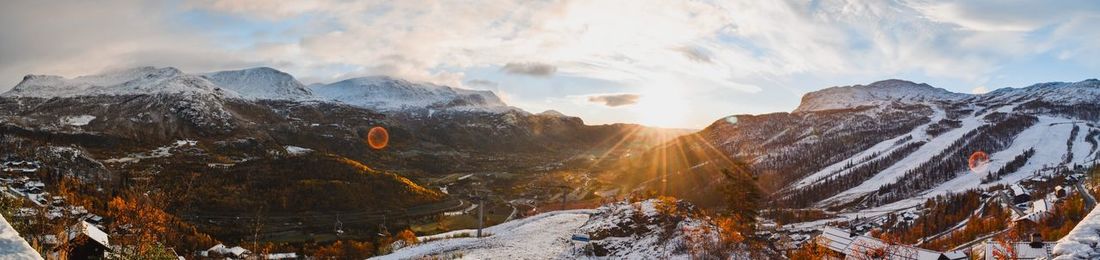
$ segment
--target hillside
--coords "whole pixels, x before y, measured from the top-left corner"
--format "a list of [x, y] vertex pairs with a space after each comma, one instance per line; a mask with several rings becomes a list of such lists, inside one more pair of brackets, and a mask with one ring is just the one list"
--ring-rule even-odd
[[[484, 232], [489, 235], [483, 238], [468, 237], [475, 230], [464, 230], [419, 238], [422, 243], [398, 249], [391, 254], [381, 256], [371, 259], [447, 258], [454, 257], [464, 258], [577, 259], [603, 259], [607, 258], [628, 259], [723, 257], [727, 256], [751, 257], [738, 249], [725, 252], [718, 248], [719, 230], [709, 219], [704, 219], [690, 203], [679, 201], [665, 201], [651, 199], [637, 202], [620, 202], [606, 205], [594, 210], [572, 210], [548, 212], [486, 228]], [[575, 234], [589, 235], [592, 240], [589, 244], [565, 240]]]
[[[1077, 167], [1093, 165], [1100, 156], [1100, 94], [1100, 81], [1092, 79], [1078, 82], [1037, 84], [1022, 88], [1006, 88], [979, 95], [952, 93], [927, 85], [898, 80], [881, 81], [866, 85], [828, 88], [805, 95], [801, 106], [793, 112], [756, 115], [735, 115], [716, 121], [701, 132], [652, 149], [619, 172], [634, 185], [653, 188], [659, 176], [668, 175], [667, 192], [690, 199], [696, 190], [706, 190], [721, 180], [718, 170], [735, 166], [723, 165], [729, 158], [746, 162], [759, 177], [760, 185], [773, 193], [771, 200], [779, 207], [822, 208], [846, 211], [890, 212], [919, 205], [929, 198], [970, 189], [980, 189], [1019, 183], [1040, 174], [1066, 174]], [[978, 153], [989, 156], [971, 168], [971, 156]], [[697, 201], [706, 205], [705, 197]]]

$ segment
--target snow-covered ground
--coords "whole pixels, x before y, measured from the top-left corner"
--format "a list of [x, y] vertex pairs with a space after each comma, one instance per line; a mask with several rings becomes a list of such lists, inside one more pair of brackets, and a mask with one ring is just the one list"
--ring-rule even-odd
[[[522, 219], [507, 222], [487, 228], [483, 231], [492, 235], [482, 238], [465, 237], [435, 240], [400, 249], [388, 255], [379, 256], [371, 259], [410, 259], [433, 256], [439, 256], [443, 258], [458, 257], [473, 259], [526, 259], [571, 258], [573, 243], [569, 240], [572, 234], [576, 233], [577, 228], [584, 224], [595, 211], [590, 209], [549, 212]], [[461, 230], [438, 236], [431, 236], [435, 238], [447, 237], [459, 233], [472, 232], [468, 230]]]
[[111, 158], [103, 161], [107, 163], [135, 163], [141, 160], [146, 159], [162, 158], [172, 156], [171, 150], [184, 147], [193, 147], [197, 145], [197, 141], [185, 139], [182, 140], [177, 140], [171, 144], [159, 147], [146, 153], [137, 153], [129, 154], [125, 157], [119, 158]]
[[97, 117], [90, 115], [81, 115], [79, 116], [67, 116], [62, 118], [61, 121], [62, 124], [74, 126], [83, 126], [87, 125]]
[[1053, 249], [1054, 259], [1064, 260], [1077, 259], [1096, 259], [1100, 258], [1100, 207], [1094, 207], [1092, 211], [1083, 219], [1079, 222], [1077, 226], [1061, 239], [1058, 242]]
[[19, 234], [16, 230], [14, 230], [7, 220], [0, 216], [0, 259], [43, 259]]
[[313, 151], [312, 149], [295, 146], [291, 146], [289, 145], [284, 147], [289, 155], [300, 155], [308, 153]]

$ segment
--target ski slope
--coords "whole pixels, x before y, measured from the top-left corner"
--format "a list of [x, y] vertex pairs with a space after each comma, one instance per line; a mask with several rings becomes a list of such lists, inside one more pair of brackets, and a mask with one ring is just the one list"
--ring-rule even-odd
[[[801, 226], [810, 227], [821, 225], [827, 222], [848, 219], [876, 217], [921, 205], [929, 198], [955, 192], [962, 192], [973, 189], [981, 189], [1001, 184], [1008, 185], [1018, 183], [1062, 162], [1067, 153], [1068, 148], [1066, 143], [1075, 124], [1082, 128], [1076, 138], [1081, 141], [1082, 135], [1090, 129], [1087, 125], [1065, 118], [1040, 116], [1038, 122], [1017, 135], [1010, 146], [1002, 151], [990, 155], [990, 161], [988, 165], [976, 172], [961, 174], [957, 177], [941, 184], [914, 197], [873, 208], [842, 214], [840, 218], [832, 219], [818, 223], [800, 223]], [[984, 184], [980, 180], [989, 173], [999, 170], [1016, 156], [1033, 147], [1036, 152], [1026, 164], [1016, 171], [1003, 176], [1000, 180]], [[1088, 144], [1082, 141], [1074, 144], [1074, 159], [1069, 163], [1085, 164], [1090, 163], [1096, 152], [1088, 153]]]
[[[925, 144], [895, 164], [887, 168], [866, 181], [855, 187], [845, 191], [821, 202], [820, 205], [828, 205], [846, 202], [878, 190], [881, 186], [896, 182], [907, 172], [916, 168], [928, 161], [949, 147], [957, 140], [969, 132], [985, 124], [983, 118], [984, 115], [973, 115], [961, 119], [961, 127], [949, 131], [932, 138]], [[1011, 107], [1006, 106], [997, 110], [1002, 112], [1011, 111]]]
[[[857, 168], [867, 162], [873, 161], [881, 157], [889, 155], [893, 151], [910, 143], [922, 141], [929, 141], [927, 130], [930, 125], [938, 122], [944, 118], [946, 113], [937, 106], [926, 104], [933, 109], [934, 112], [930, 119], [929, 123], [917, 127], [908, 133], [883, 141], [862, 152], [858, 153], [847, 160], [835, 163], [824, 168], [804, 178], [793, 186], [795, 189], [802, 188], [833, 176], [839, 176], [845, 174], [852, 169]], [[897, 142], [911, 135], [912, 139], [903, 143], [899, 144]], [[848, 163], [852, 163], [852, 167], [845, 169]]]

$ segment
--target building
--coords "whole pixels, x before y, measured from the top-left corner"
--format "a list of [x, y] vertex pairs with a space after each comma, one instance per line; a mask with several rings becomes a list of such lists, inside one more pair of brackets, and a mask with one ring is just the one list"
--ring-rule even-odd
[[1031, 196], [1028, 191], [1018, 184], [1014, 184], [1010, 186], [1010, 188], [1013, 194], [1013, 204], [1018, 204], [1025, 203], [1031, 200]]
[[205, 251], [200, 251], [200, 256], [204, 257], [215, 258], [221, 258], [242, 259], [247, 258], [252, 255], [250, 251], [239, 246], [237, 246], [230, 248], [222, 244], [218, 244]]
[[89, 223], [82, 221], [68, 229], [68, 235], [70, 246], [67, 247], [67, 256], [71, 259], [95, 259], [104, 258], [110, 250], [108, 235], [100, 229]]
[[8, 161], [0, 164], [0, 170], [7, 172], [35, 173], [40, 167], [40, 165], [38, 162], [26, 161]]
[[1019, 222], [1023, 221], [1027, 221], [1036, 224], [1040, 223], [1044, 219], [1052, 215], [1051, 211], [1053, 208], [1053, 203], [1048, 199], [1041, 199], [1032, 202], [1031, 207], [1027, 210], [1025, 215], [1016, 218], [1014, 221]]
[[853, 232], [833, 227], [824, 227], [815, 242], [833, 252], [833, 255], [841, 259], [882, 259], [905, 260], [954, 260], [969, 259], [963, 251], [942, 252], [920, 248], [909, 245], [893, 245], [872, 237], [857, 234]]
[[1016, 242], [1006, 243], [1009, 245], [1008, 249], [1001, 243], [990, 241], [984, 242], [984, 259], [991, 260], [1003, 258], [1013, 257], [1018, 260], [1047, 259], [1053, 255], [1052, 252], [1055, 242], [1043, 242], [1038, 234], [1033, 234], [1031, 242]]

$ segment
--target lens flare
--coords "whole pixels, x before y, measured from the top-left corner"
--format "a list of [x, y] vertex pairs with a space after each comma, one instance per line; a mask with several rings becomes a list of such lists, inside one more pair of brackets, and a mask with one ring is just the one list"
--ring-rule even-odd
[[373, 149], [379, 150], [385, 148], [388, 144], [389, 138], [388, 131], [382, 127], [378, 126], [370, 129], [367, 136], [367, 141], [369, 146]]
[[990, 160], [989, 156], [985, 152], [981, 151], [976, 151], [969, 157], [968, 161], [968, 165], [971, 172], [976, 173], [983, 172], [988, 164]]

